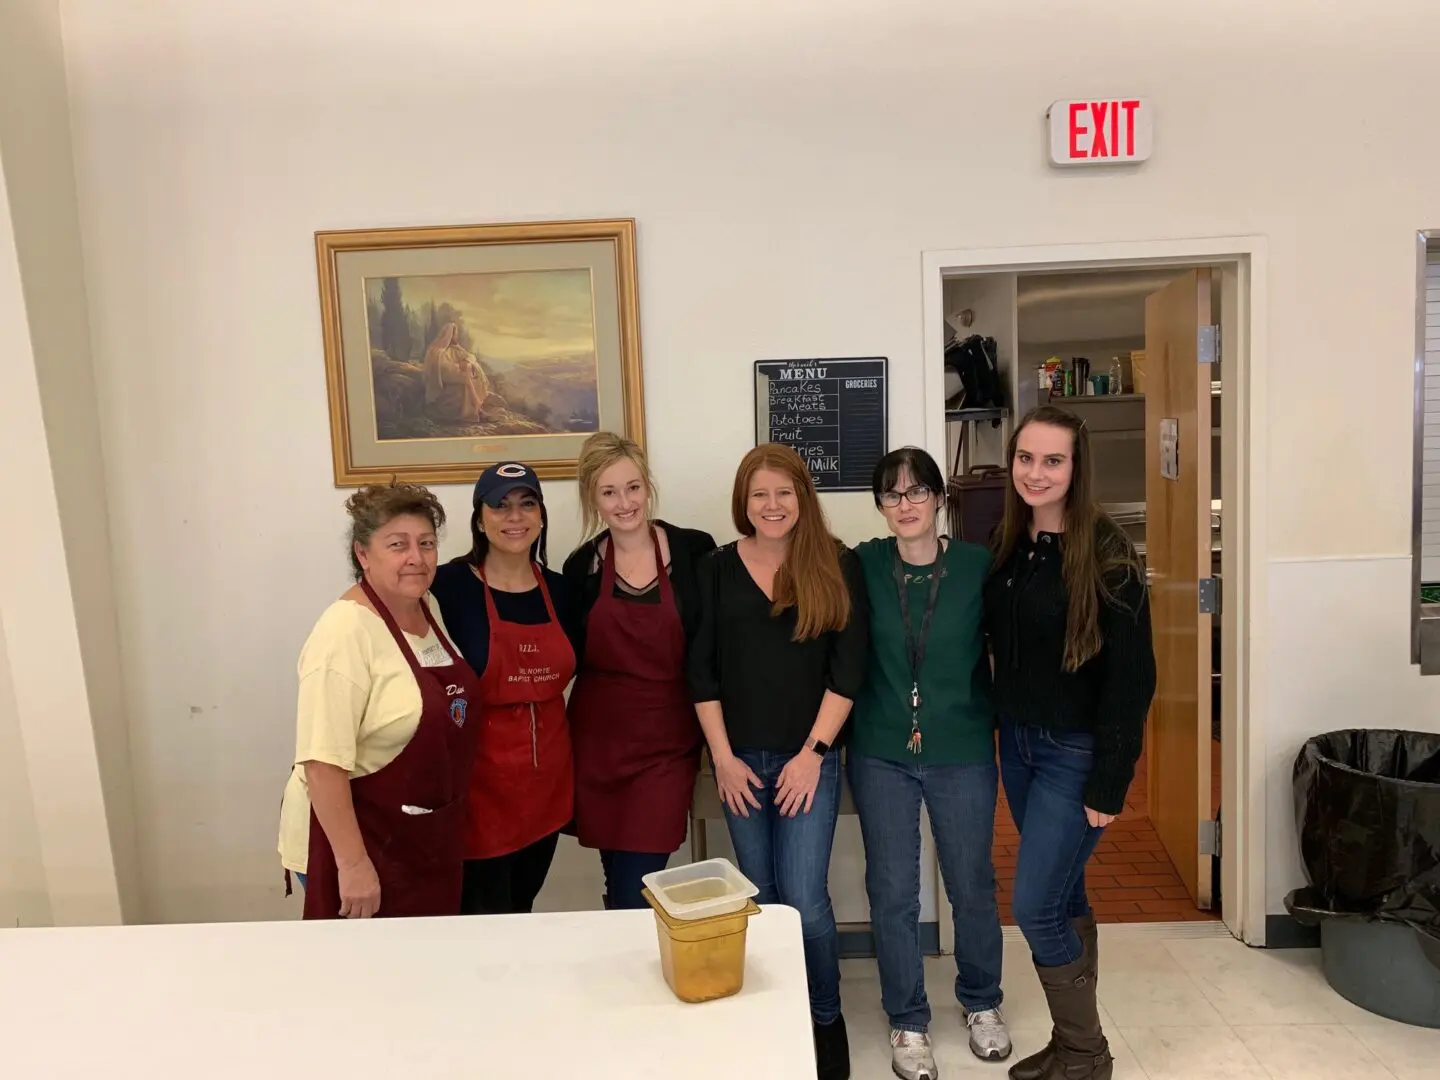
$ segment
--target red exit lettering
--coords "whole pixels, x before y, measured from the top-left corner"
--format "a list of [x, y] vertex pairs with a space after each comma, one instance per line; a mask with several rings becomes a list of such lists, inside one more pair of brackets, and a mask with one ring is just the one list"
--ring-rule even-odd
[[1124, 159], [1136, 156], [1136, 113], [1142, 103], [1137, 98], [1107, 101], [1071, 102], [1068, 109], [1069, 155], [1073, 160]]

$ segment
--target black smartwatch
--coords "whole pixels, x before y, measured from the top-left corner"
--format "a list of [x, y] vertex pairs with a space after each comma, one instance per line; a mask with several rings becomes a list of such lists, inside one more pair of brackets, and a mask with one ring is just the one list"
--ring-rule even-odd
[[813, 752], [822, 758], [830, 751], [831, 747], [826, 743], [818, 739], [812, 737], [807, 739], [804, 748]]

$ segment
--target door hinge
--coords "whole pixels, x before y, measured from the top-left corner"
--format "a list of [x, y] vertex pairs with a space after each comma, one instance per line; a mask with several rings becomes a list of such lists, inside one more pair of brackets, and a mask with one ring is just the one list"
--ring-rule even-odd
[[1198, 332], [1197, 351], [1198, 364], [1214, 364], [1220, 361], [1221, 342], [1220, 337], [1220, 327], [1216, 325], [1199, 326]]
[[1199, 822], [1199, 848], [1200, 854], [1219, 858], [1222, 852], [1222, 842], [1221, 823], [1216, 820]]
[[1221, 602], [1220, 579], [1215, 576], [1200, 579], [1198, 583], [1198, 598], [1199, 614], [1216, 615], [1221, 614]]

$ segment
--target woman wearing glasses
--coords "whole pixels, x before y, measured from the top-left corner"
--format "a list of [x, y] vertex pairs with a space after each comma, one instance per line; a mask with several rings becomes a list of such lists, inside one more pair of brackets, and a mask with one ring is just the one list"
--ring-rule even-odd
[[939, 536], [937, 518], [945, 497], [941, 470], [927, 452], [909, 446], [887, 454], [875, 467], [871, 491], [892, 535], [862, 543], [855, 550], [864, 573], [869, 613], [868, 678], [855, 704], [848, 768], [866, 853], [866, 884], [880, 975], [882, 1004], [890, 1020], [893, 1070], [905, 1080], [935, 1080], [937, 1071], [928, 1033], [931, 1013], [926, 994], [919, 936], [921, 804], [928, 810], [946, 891], [953, 908], [957, 970], [955, 992], [965, 1014], [970, 1048], [981, 1059], [1004, 1060], [1012, 1046], [1000, 1011], [1002, 943], [991, 854], [998, 781], [989, 670], [982, 629], [983, 589], [990, 557], [985, 548]]

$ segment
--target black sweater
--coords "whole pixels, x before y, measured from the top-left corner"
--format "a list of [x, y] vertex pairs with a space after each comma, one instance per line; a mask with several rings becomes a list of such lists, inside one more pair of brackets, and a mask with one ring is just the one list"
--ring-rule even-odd
[[[1073, 672], [1063, 671], [1068, 595], [1061, 569], [1062, 534], [1041, 533], [1035, 540], [1023, 535], [1007, 565], [995, 568], [985, 587], [986, 626], [995, 660], [994, 700], [1001, 720], [1062, 732], [1087, 732], [1094, 735], [1094, 758], [1084, 797], [1087, 806], [1103, 814], [1120, 813], [1142, 748], [1145, 722], [1157, 683], [1147, 587], [1132, 571], [1121, 571], [1105, 582], [1115, 596], [1114, 603], [1101, 599], [1098, 618], [1103, 643], [1099, 653]], [[1126, 542], [1107, 534], [1102, 542]]]
[[[702, 558], [716, 548], [712, 535], [702, 531], [682, 528], [657, 520], [655, 525], [665, 533], [670, 549], [670, 580], [684, 629], [687, 646], [693, 643], [699, 627], [701, 613], [698, 568]], [[577, 655], [583, 658], [586, 626], [589, 613], [600, 595], [601, 565], [597, 544], [609, 535], [608, 530], [579, 546], [565, 561], [563, 571], [572, 605], [571, 621], [573, 625]], [[659, 603], [659, 588], [651, 588], [638, 593], [627, 591], [617, 582], [616, 595], [630, 601], [645, 603]]]
[[732, 749], [798, 753], [812, 729], [827, 689], [852, 701], [863, 687], [868, 660], [868, 617], [866, 588], [858, 559], [847, 548], [839, 559], [851, 594], [852, 612], [847, 626], [801, 643], [792, 640], [798, 614], [793, 607], [776, 616], [771, 614], [771, 602], [754, 581], [732, 542], [703, 559], [700, 565], [701, 623], [688, 660], [691, 689], [695, 702], [720, 701]]

